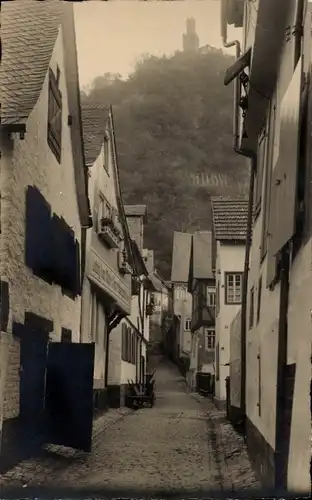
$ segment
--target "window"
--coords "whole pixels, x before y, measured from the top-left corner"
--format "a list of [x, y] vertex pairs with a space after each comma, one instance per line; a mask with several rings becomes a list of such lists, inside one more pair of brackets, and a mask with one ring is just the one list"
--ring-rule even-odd
[[175, 293], [176, 300], [186, 300], [186, 290], [184, 286], [178, 285], [180, 286], [176, 286]]
[[258, 323], [260, 319], [261, 305], [262, 287], [262, 275], [259, 279], [258, 287], [257, 304], [257, 323]]
[[205, 349], [207, 350], [211, 349], [215, 349], [215, 330], [213, 329], [206, 329], [205, 332]]
[[138, 343], [136, 335], [132, 328], [123, 323], [122, 326], [122, 360], [131, 364], [135, 364], [136, 360]]
[[243, 273], [225, 273], [225, 304], [240, 304], [242, 296], [242, 281]]
[[250, 330], [253, 326], [254, 320], [254, 287], [252, 287], [250, 291], [250, 296], [249, 313], [249, 328]]
[[191, 329], [191, 319], [187, 318], [185, 320], [185, 330], [188, 331]]
[[105, 171], [109, 174], [109, 138], [108, 134], [105, 134], [104, 139], [104, 167]]
[[192, 298], [192, 302], [193, 310], [196, 311], [198, 310], [199, 304], [199, 298], [198, 293], [199, 295], [199, 291], [198, 286], [194, 291]]
[[216, 352], [215, 369], [215, 377], [216, 381], [219, 381], [220, 377], [220, 368], [219, 364], [220, 360], [219, 351], [219, 343], [217, 343], [216, 348]]
[[207, 286], [206, 289], [206, 305], [211, 307], [215, 307], [216, 303], [216, 288], [214, 287]]
[[220, 308], [220, 283], [218, 280], [217, 284], [216, 295], [216, 315], [218, 315]]
[[48, 144], [51, 150], [60, 164], [61, 161], [62, 132], [62, 95], [58, 87], [59, 73], [56, 77], [50, 68], [49, 73], [48, 105], [48, 119], [47, 136]]
[[100, 219], [105, 218], [111, 218], [112, 216], [112, 209], [109, 203], [102, 194], [101, 196], [100, 194], [99, 207], [99, 213]]
[[101, 193], [99, 199], [98, 215], [98, 219], [99, 229], [101, 226], [101, 220], [106, 218], [111, 220], [112, 216], [112, 208], [108, 201], [106, 199]]
[[263, 174], [265, 166], [266, 156], [266, 130], [263, 130], [259, 136], [258, 144], [257, 161], [257, 170], [255, 180], [254, 204], [254, 212], [256, 218], [260, 212], [261, 208], [262, 191], [263, 179]]

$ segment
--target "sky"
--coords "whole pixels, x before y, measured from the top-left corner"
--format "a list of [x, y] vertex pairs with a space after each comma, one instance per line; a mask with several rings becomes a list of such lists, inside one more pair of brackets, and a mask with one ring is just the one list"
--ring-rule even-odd
[[[126, 78], [128, 74], [132, 72], [135, 63], [143, 53], [158, 56], [165, 55], [169, 56], [177, 50], [182, 50], [182, 35], [185, 31], [187, 17], [194, 17], [196, 24], [196, 29], [201, 46], [208, 44], [218, 48], [222, 47], [220, 32], [220, 0], [144, 1], [138, 0], [117, 0], [105, 2], [96, 1], [80, 2], [74, 5], [80, 84], [82, 88], [88, 87], [96, 77], [108, 72], [119, 73]], [[241, 38], [241, 30], [229, 27], [228, 32], [229, 39]], [[234, 53], [234, 49], [223, 49], [229, 53]]]

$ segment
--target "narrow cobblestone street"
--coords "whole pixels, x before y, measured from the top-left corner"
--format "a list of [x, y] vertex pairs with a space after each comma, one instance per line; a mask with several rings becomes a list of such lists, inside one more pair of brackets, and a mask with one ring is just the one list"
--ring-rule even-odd
[[[214, 419], [208, 417], [209, 413], [216, 418], [218, 414], [210, 401], [188, 393], [185, 382], [175, 367], [171, 364], [161, 363], [156, 372], [156, 405], [152, 408], [145, 408], [137, 411], [123, 410], [113, 410], [96, 420], [94, 427], [93, 452], [89, 455], [55, 447], [49, 447], [42, 456], [24, 462], [0, 477], [0, 486], [23, 486], [26, 490], [39, 487], [52, 488], [75, 488], [92, 490], [131, 491], [150, 491], [155, 494], [193, 491], [200, 492], [220, 492], [232, 486], [233, 476], [230, 485], [226, 479], [226, 465], [220, 458], [217, 448]], [[257, 486], [253, 475], [249, 470], [249, 482], [246, 487]], [[242, 462], [236, 473], [242, 475]]]

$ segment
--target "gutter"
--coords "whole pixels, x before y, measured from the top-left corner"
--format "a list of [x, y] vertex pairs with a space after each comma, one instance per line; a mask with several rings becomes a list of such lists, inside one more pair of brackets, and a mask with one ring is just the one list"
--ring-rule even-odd
[[[251, 151], [242, 150], [239, 145], [239, 135], [238, 131], [239, 123], [239, 102], [241, 94], [240, 89], [240, 83], [237, 76], [234, 80], [233, 133], [233, 148], [235, 152], [251, 160], [249, 189], [248, 198], [248, 212], [246, 234], [246, 244], [245, 251], [244, 270], [242, 288], [242, 298], [241, 311], [242, 315], [241, 322], [241, 408], [243, 423], [245, 423], [246, 411], [246, 361], [247, 309], [248, 280], [250, 252], [252, 239], [253, 205], [254, 183], [257, 164], [257, 155]], [[222, 44], [224, 48], [229, 48], [235, 46], [236, 50], [236, 59], [240, 58], [241, 50], [240, 42], [236, 40], [228, 42], [227, 37], [227, 25], [225, 7], [225, 3], [221, 2], [221, 32]]]

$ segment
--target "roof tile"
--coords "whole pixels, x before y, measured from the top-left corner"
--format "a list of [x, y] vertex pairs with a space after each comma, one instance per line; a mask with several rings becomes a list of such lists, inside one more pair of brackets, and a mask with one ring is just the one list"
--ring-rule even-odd
[[43, 2], [28, 0], [16, 0], [12, 2], [3, 2], [1, 6], [1, 29], [2, 55], [0, 77], [1, 124], [16, 123], [26, 119], [36, 104], [47, 73], [49, 64], [61, 22], [62, 8], [62, 3], [57, 0], [47, 0]]
[[100, 153], [104, 140], [104, 136], [107, 126], [109, 111], [107, 107], [98, 105], [86, 104], [82, 104], [82, 119], [83, 131], [84, 145], [86, 164], [91, 165], [94, 163]]
[[216, 240], [246, 240], [247, 223], [248, 215], [248, 197], [221, 197], [212, 197], [211, 199], [213, 219], [213, 223], [214, 233]]

